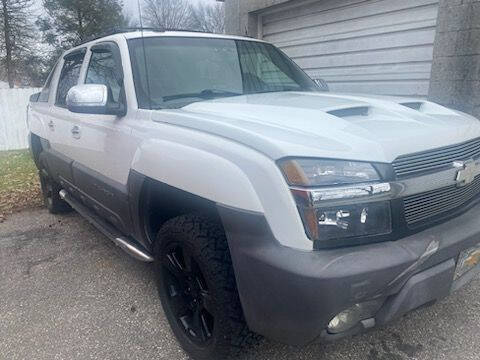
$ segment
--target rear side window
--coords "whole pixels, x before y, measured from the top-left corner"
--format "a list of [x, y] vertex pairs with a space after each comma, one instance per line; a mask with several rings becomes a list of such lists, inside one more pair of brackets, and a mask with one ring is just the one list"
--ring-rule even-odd
[[51, 84], [53, 76], [58, 65], [58, 61], [54, 66], [49, 75], [46, 81], [37, 101], [40, 102], [48, 102], [50, 93]]
[[112, 53], [109, 51], [103, 51], [101, 52], [92, 52], [92, 54], [89, 65], [85, 82], [87, 84], [99, 84], [106, 85], [111, 96], [109, 96], [113, 103], [118, 103], [121, 89], [121, 85], [117, 79], [117, 75], [122, 69], [118, 69]]
[[68, 92], [73, 86], [77, 85], [81, 68], [85, 54], [85, 51], [80, 51], [73, 54], [68, 54], [64, 59], [64, 63], [60, 77], [57, 89], [56, 105], [62, 107], [66, 107], [66, 97]]

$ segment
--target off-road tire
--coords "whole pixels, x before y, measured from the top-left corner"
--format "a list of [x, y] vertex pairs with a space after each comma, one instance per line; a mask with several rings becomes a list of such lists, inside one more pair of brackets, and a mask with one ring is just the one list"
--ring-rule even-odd
[[52, 179], [46, 174], [44, 170], [40, 170], [39, 173], [40, 180], [43, 199], [46, 207], [50, 213], [55, 214], [60, 214], [67, 213], [72, 211], [72, 209], [68, 203], [61, 199], [59, 194], [60, 190], [62, 190], [61, 186]]
[[[159, 231], [155, 247], [155, 269], [159, 293], [166, 316], [176, 337], [183, 348], [195, 360], [220, 360], [236, 358], [246, 350], [258, 343], [260, 337], [249, 330], [244, 318], [236, 285], [233, 268], [226, 237], [222, 227], [219, 222], [202, 215], [183, 215], [166, 222]], [[165, 272], [168, 272], [162, 262], [168, 250], [174, 244], [181, 244], [189, 249], [189, 256], [198, 266], [202, 273], [214, 304], [215, 312], [211, 334], [211, 341], [201, 346], [192, 341], [173, 309], [172, 298], [166, 287]]]

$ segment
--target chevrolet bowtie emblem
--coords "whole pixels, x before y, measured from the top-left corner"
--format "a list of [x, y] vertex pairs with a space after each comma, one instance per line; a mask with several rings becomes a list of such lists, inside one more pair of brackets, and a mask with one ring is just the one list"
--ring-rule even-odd
[[469, 160], [467, 161], [455, 161], [453, 166], [460, 169], [456, 175], [456, 181], [457, 187], [462, 187], [471, 183], [472, 183], [476, 176], [480, 175], [480, 161]]

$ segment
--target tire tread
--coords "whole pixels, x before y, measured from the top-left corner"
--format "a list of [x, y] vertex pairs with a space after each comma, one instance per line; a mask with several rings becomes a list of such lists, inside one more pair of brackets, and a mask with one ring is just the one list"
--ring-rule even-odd
[[214, 279], [222, 296], [221, 300], [217, 298], [219, 308], [225, 309], [228, 324], [224, 324], [224, 328], [229, 330], [224, 332], [221, 347], [215, 352], [219, 355], [210, 359], [223, 359], [236, 358], [248, 348], [257, 345], [261, 337], [250, 331], [245, 321], [237, 289], [233, 266], [226, 237], [222, 227], [219, 222], [201, 214], [191, 214], [180, 216], [167, 221], [162, 227], [159, 232], [155, 249], [156, 254], [159, 253], [162, 240], [174, 235], [193, 239], [202, 258], [209, 266], [209, 275]]

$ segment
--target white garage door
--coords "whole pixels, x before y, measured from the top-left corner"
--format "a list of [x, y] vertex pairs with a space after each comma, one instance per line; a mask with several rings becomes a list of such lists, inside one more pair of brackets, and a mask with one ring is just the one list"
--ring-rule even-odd
[[438, 10], [438, 0], [327, 0], [305, 1], [295, 0], [281, 7], [259, 15], [260, 33], [262, 38], [277, 45], [291, 57], [313, 78], [323, 78], [328, 82], [333, 91], [412, 96], [425, 97], [428, 93], [433, 53], [433, 46]]

